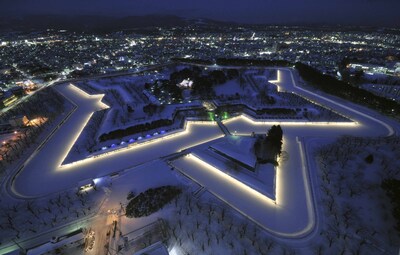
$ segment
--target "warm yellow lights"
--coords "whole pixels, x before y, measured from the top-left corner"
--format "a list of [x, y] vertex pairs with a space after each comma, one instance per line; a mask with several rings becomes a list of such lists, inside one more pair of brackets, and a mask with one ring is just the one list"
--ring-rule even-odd
[[[249, 135], [253, 129], [260, 131], [266, 126], [278, 125], [295, 127], [287, 127], [288, 131], [295, 130], [284, 135], [283, 140], [283, 150], [288, 153], [290, 160], [282, 160], [280, 167], [275, 167], [275, 200], [272, 199], [236, 178], [198, 157], [194, 153], [207, 147], [205, 143], [224, 137], [216, 122], [187, 119], [182, 129], [157, 135], [134, 143], [129, 143], [102, 151], [97, 152], [87, 158], [70, 163], [62, 165], [87, 124], [95, 112], [110, 107], [101, 101], [105, 94], [91, 95], [72, 84], [58, 88], [75, 107], [39, 147], [24, 164], [28, 168], [29, 160], [37, 155], [50, 137], [60, 130], [70, 132], [59, 132], [54, 140], [50, 141], [46, 148], [41, 150], [51, 151], [55, 156], [48, 164], [52, 170], [65, 171], [56, 176], [68, 175], [68, 171], [89, 170], [88, 177], [93, 177], [101, 173], [106, 174], [112, 171], [119, 172], [160, 157], [188, 149], [183, 153], [176, 153], [180, 155], [188, 153], [186, 157], [176, 159], [173, 164], [181, 172], [209, 190], [214, 195], [265, 229], [281, 236], [288, 237], [297, 237], [309, 233], [315, 226], [318, 213], [315, 209], [312, 185], [313, 176], [309, 172], [307, 147], [303, 140], [299, 139], [296, 135], [313, 135], [314, 129], [321, 133], [316, 134], [326, 137], [336, 135], [334, 129], [343, 129], [346, 133], [356, 127], [361, 129], [367, 126], [360, 118], [360, 123], [355, 121], [341, 122], [310, 122], [302, 120], [262, 119], [257, 119], [245, 114], [222, 121], [227, 127], [233, 135]], [[394, 133], [393, 128], [381, 121], [337, 102], [296, 86], [296, 82], [290, 69], [277, 70], [277, 79], [268, 81], [277, 85], [277, 90], [295, 91], [311, 98], [321, 99], [326, 105], [339, 110], [345, 110], [347, 114], [358, 117], [374, 121], [383, 125], [389, 130], [390, 134]], [[287, 220], [297, 225], [289, 230], [285, 225]], [[308, 126], [296, 134], [297, 126]], [[30, 125], [38, 124], [43, 120], [31, 120]], [[29, 170], [33, 169], [39, 162], [34, 162]], [[289, 86], [285, 81], [290, 81], [289, 74], [293, 83]], [[301, 223], [297, 224], [297, 217], [301, 218]], [[14, 186], [10, 188], [17, 194]], [[201, 144], [205, 146], [192, 148]], [[324, 134], [323, 130], [330, 131]], [[293, 201], [298, 198], [300, 202]], [[213, 126], [207, 128], [201, 126]], [[75, 100], [68, 99], [69, 96]], [[183, 170], [178, 168], [182, 166]]]
[[[192, 154], [188, 154], [188, 159], [194, 161], [194, 163], [198, 164], [210, 171], [220, 176], [232, 184], [236, 186], [237, 189], [249, 194], [250, 195], [257, 198], [261, 203], [265, 203], [272, 206], [276, 206], [275, 201], [254, 189], [231, 176], [227, 174], [213, 166], [197, 157], [197, 156]], [[219, 198], [223, 200], [227, 198], [223, 198]], [[229, 204], [229, 201], [225, 201], [228, 202]]]
[[[108, 156], [112, 154], [122, 153], [126, 153], [130, 152], [134, 150], [142, 149], [149, 146], [159, 144], [167, 140], [191, 134], [193, 125], [208, 126], [217, 126], [216, 122], [198, 121], [186, 121], [183, 129], [176, 131], [172, 133], [167, 133], [164, 135], [160, 135], [151, 139], [145, 140], [141, 142], [133, 144], [129, 144], [128, 146], [109, 151], [92, 156], [88, 158], [77, 161], [59, 166], [63, 169], [67, 169], [69, 166], [73, 166], [77, 164], [86, 163]], [[180, 151], [201, 144], [217, 139], [225, 135], [222, 134], [203, 140], [199, 142], [190, 144], [180, 149]], [[68, 155], [70, 148], [69, 148], [65, 156]], [[79, 137], [80, 133], [79, 132], [75, 138]]]
[[69, 88], [71, 88], [85, 98], [98, 98], [99, 100], [98, 107], [99, 105], [100, 109], [106, 109], [111, 108], [108, 105], [102, 102], [101, 101], [105, 94], [99, 94], [91, 95], [86, 92], [78, 87], [71, 83], [69, 84]]
[[293, 121], [287, 120], [289, 121], [275, 120], [275, 121], [259, 119], [254, 119], [250, 116], [246, 114], [242, 114], [242, 115], [232, 118], [223, 122], [226, 124], [239, 120], [243, 120], [251, 124], [252, 125], [276, 125], [297, 126], [304, 126], [308, 125], [313, 126], [350, 126], [350, 127], [359, 125], [358, 124], [358, 122], [313, 122], [297, 121]]
[[[62, 154], [60, 156], [60, 160], [57, 166], [61, 167], [62, 162], [65, 160], [73, 146], [76, 142], [80, 135], [91, 118], [94, 112], [101, 109], [106, 109], [110, 107], [102, 102], [101, 101], [105, 94], [97, 95], [89, 95], [84, 91], [72, 84], [69, 84], [68, 88], [72, 89], [75, 92], [86, 98], [97, 99], [96, 105], [94, 105], [93, 109], [89, 109], [87, 113], [79, 113], [81, 118], [79, 121], [75, 121], [76, 129], [75, 134], [71, 138], [67, 144], [65, 144]], [[71, 118], [72, 114], [81, 110], [78, 105], [76, 108], [64, 121], [64, 122]], [[72, 102], [73, 101], [64, 95], [67, 98]]]
[[278, 93], [279, 92], [283, 91], [282, 90], [280, 86], [277, 84], [281, 83], [282, 79], [281, 81], [281, 71], [279, 70], [277, 70], [277, 79], [275, 80], [269, 80], [268, 82], [272, 83], [272, 84], [276, 85]]
[[314, 206], [313, 195], [311, 191], [311, 182], [308, 169], [307, 160], [307, 156], [305, 152], [304, 144], [297, 136], [296, 141], [298, 143], [301, 161], [301, 168], [303, 180], [305, 196], [307, 208], [308, 223], [306, 227], [302, 230], [302, 232], [307, 233], [307, 232], [312, 230], [312, 229], [315, 224], [315, 218], [316, 216], [314, 212]]

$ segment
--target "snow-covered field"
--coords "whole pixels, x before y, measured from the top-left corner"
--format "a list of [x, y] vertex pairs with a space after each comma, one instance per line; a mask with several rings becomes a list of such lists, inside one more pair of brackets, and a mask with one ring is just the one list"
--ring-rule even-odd
[[[89, 95], [72, 85], [63, 85], [56, 88], [78, 106], [76, 110], [43, 147], [26, 161], [20, 174], [15, 177], [11, 191], [20, 196], [33, 197], [40, 196], [78, 186], [80, 181], [119, 172], [123, 176], [113, 180], [111, 196], [106, 203], [106, 208], [116, 208], [129, 191], [139, 192], [146, 188], [166, 184], [176, 184], [183, 183], [190, 188], [201, 186], [220, 200], [214, 200], [218, 208], [232, 208], [256, 224], [252, 227], [254, 235], [258, 235], [262, 229], [282, 242], [293, 243], [286, 238], [313, 238], [316, 243], [326, 243], [323, 238], [318, 236], [325, 214], [317, 203], [321, 197], [317, 172], [318, 168], [308, 153], [315, 150], [316, 144], [311, 145], [307, 142], [311, 137], [323, 144], [345, 135], [372, 137], [379, 137], [392, 135], [399, 130], [398, 124], [371, 111], [340, 100], [329, 98], [296, 86], [296, 78], [290, 69], [278, 70], [278, 76], [275, 82], [279, 89], [292, 92], [304, 96], [349, 118], [354, 122], [297, 122], [277, 120], [254, 120], [244, 115], [224, 121], [224, 124], [233, 135], [249, 135], [253, 132], [264, 133], [273, 125], [281, 124], [284, 135], [283, 150], [286, 156], [276, 170], [276, 196], [274, 200], [220, 170], [215, 166], [196, 157], [196, 150], [203, 150], [214, 143], [216, 139], [222, 137], [223, 133], [216, 124], [211, 122], [201, 123], [188, 122], [185, 130], [140, 144], [102, 154], [98, 156], [66, 165], [62, 163], [92, 115], [94, 111], [108, 107], [101, 102], [103, 95]], [[170, 169], [160, 158], [179, 152], [188, 148], [189, 156], [181, 157], [173, 161], [173, 165], [191, 180]], [[200, 237], [199, 249], [205, 251], [205, 244], [213, 243], [208, 234]], [[125, 232], [149, 221], [139, 223], [133, 220], [124, 222]], [[184, 224], [192, 228], [195, 220], [204, 219], [205, 211], [196, 206], [200, 212], [191, 222]], [[180, 250], [184, 246], [176, 234], [172, 234], [176, 242], [174, 249]], [[171, 217], [171, 207], [155, 215], [162, 217]], [[226, 239], [225, 246], [236, 252], [235, 244], [230, 244]], [[186, 238], [191, 239], [193, 244], [195, 239], [188, 231]], [[213, 212], [217, 211], [222, 217], [222, 209], [209, 209]], [[219, 231], [227, 228], [218, 225], [214, 228]], [[211, 239], [225, 240], [217, 235]], [[244, 227], [235, 226], [238, 232]], [[245, 230], [243, 236], [250, 234]], [[213, 230], [202, 225], [204, 229]], [[252, 243], [255, 252], [257, 247]], [[190, 212], [196, 208], [191, 206]], [[226, 84], [222, 86], [236, 86]]]
[[236, 93], [241, 94], [243, 94], [244, 90], [240, 86], [239, 82], [236, 80], [231, 80], [223, 84], [219, 85], [214, 88], [216, 89], [214, 89], [217, 96], [226, 96], [235, 95]]
[[[381, 186], [382, 179], [391, 178], [400, 178], [399, 164], [395, 159], [399, 157], [400, 151], [397, 145], [400, 141], [398, 137], [375, 138], [344, 137], [324, 145], [314, 138], [310, 138], [307, 142], [310, 149], [309, 153], [315, 155], [317, 160], [312, 162], [317, 171], [320, 190], [317, 200], [324, 217], [324, 223], [321, 227], [320, 245], [325, 252], [339, 253], [344, 249], [361, 254], [397, 254], [400, 242], [400, 238], [394, 227], [396, 223], [391, 214], [392, 210], [390, 201]], [[366, 158], [369, 154], [372, 160], [367, 162]]]

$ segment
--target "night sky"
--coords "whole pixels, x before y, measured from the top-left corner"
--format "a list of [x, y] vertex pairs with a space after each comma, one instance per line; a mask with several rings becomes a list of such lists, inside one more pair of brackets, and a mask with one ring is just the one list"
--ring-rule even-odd
[[372, 25], [400, 26], [400, 0], [200, 0], [75, 0], [0, 0], [0, 16], [13, 15], [40, 14], [61, 14], [84, 15], [88, 14], [118, 16], [157, 14], [167, 14], [193, 18], [209, 18], [219, 20], [246, 23], [294, 23], [305, 24], [318, 23], [341, 24]]

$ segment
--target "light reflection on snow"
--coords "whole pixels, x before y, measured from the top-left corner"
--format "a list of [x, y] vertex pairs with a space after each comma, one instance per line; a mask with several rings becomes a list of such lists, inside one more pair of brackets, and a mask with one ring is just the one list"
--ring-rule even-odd
[[203, 167], [221, 176], [232, 184], [236, 186], [236, 187], [244, 192], [248, 193], [252, 196], [256, 197], [260, 202], [275, 206], [275, 201], [259, 192], [256, 190], [241, 182], [220, 170], [206, 162], [202, 160], [196, 156], [192, 154], [188, 154], [188, 157], [196, 163], [201, 165]]

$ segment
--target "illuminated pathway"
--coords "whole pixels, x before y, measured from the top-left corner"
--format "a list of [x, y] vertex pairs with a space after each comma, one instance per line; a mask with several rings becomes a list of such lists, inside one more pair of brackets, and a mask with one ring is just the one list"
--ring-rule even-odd
[[[271, 125], [279, 124], [283, 127], [284, 135], [284, 146], [283, 150], [288, 152], [289, 159], [281, 164], [277, 172], [276, 193], [276, 201], [273, 201], [204, 162], [192, 155], [181, 158], [173, 162], [181, 171], [206, 188], [212, 193], [275, 235], [285, 237], [301, 237], [313, 230], [316, 224], [316, 218], [312, 188], [312, 180], [316, 173], [308, 169], [304, 151], [308, 145], [302, 143], [303, 137], [335, 138], [342, 135], [375, 136], [387, 136], [395, 132], [386, 119], [380, 116], [376, 119], [365, 114], [369, 110], [354, 110], [353, 105], [337, 102], [297, 87], [291, 69], [284, 69], [279, 72], [278, 79], [275, 83], [280, 89], [295, 92], [345, 115], [356, 121], [352, 123], [325, 123], [263, 122], [254, 121], [244, 115], [224, 122], [227, 129], [232, 133], [247, 135], [254, 131], [258, 133], [265, 133]], [[71, 85], [63, 85], [56, 88], [78, 106], [75, 111], [40, 150], [27, 161], [12, 186], [12, 191], [20, 196], [33, 197], [39, 196], [76, 186], [79, 181], [130, 168], [149, 161], [204, 143], [212, 141], [224, 135], [215, 123], [196, 123], [188, 122], [185, 131], [126, 149], [63, 166], [61, 164], [93, 112], [107, 106], [100, 102], [102, 95], [90, 96]]]
[[93, 112], [107, 106], [99, 102], [103, 96], [90, 96], [78, 89], [72, 85], [64, 85], [56, 87], [59, 91], [77, 105], [77, 109], [71, 116], [48, 141], [38, 153], [33, 155], [24, 165], [24, 167], [16, 178], [12, 186], [12, 191], [20, 196], [27, 197], [33, 197], [40, 196], [76, 186], [80, 181], [101, 176], [132, 167], [161, 157], [223, 136], [222, 133], [216, 124], [206, 123], [204, 124], [188, 123], [185, 131], [174, 135], [167, 136], [142, 145], [137, 145], [127, 149], [112, 153], [96, 158], [92, 158], [66, 166], [60, 166], [68, 152], [81, 132]]
[[[294, 75], [294, 71], [291, 69], [286, 68], [278, 70], [278, 79], [279, 80], [272, 82], [278, 86], [278, 91], [282, 90], [295, 93], [309, 99], [315, 103], [320, 104], [344, 115], [351, 118], [354, 121], [359, 123], [364, 131], [369, 130], [365, 135], [374, 136], [383, 135], [388, 136], [398, 132], [398, 123], [373, 111], [367, 108], [336, 97], [328, 98], [330, 95], [320, 95], [316, 93], [297, 86], [297, 81], [298, 77]], [[371, 132], [371, 128], [376, 128], [377, 134]], [[358, 129], [357, 134], [362, 135], [359, 131]], [[392, 129], [396, 127], [396, 130]]]
[[[252, 131], [259, 133], [265, 133], [272, 125], [281, 124], [284, 134], [283, 151], [288, 152], [289, 159], [281, 164], [277, 170], [276, 183], [276, 198], [275, 202], [224, 173], [193, 155], [176, 160], [172, 163], [182, 172], [209, 190], [213, 194], [274, 235], [287, 238], [296, 238], [303, 237], [312, 232], [317, 224], [312, 187], [312, 180], [315, 176], [315, 172], [308, 168], [305, 152], [307, 145], [303, 143], [303, 136], [307, 142], [307, 137], [334, 138], [343, 135], [367, 136], [371, 137], [391, 135], [394, 131], [390, 126], [378, 119], [372, 118], [345, 105], [340, 104], [315, 94], [310, 94], [310, 99], [318, 100], [317, 102], [332, 108], [356, 121], [349, 123], [300, 123], [284, 121], [280, 122], [264, 121], [255, 121], [245, 115], [224, 121], [225, 125], [230, 132], [240, 135], [250, 135]], [[276, 85], [284, 87], [287, 91], [296, 90], [289, 70], [279, 74], [280, 78]], [[307, 97], [305, 90], [303, 95]]]

